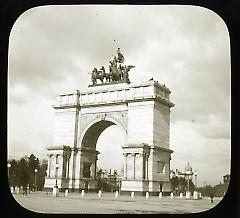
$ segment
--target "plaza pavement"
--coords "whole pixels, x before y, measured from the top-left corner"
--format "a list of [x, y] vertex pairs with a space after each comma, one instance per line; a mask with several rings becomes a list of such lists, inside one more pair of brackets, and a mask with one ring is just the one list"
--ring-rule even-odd
[[18, 194], [13, 194], [16, 201], [22, 206], [27, 209], [35, 212], [44, 213], [78, 214], [148, 214], [171, 213], [175, 214], [190, 213], [195, 213], [205, 211], [217, 205], [221, 198], [214, 198], [214, 202], [212, 204], [209, 198], [205, 198], [197, 200], [192, 199], [180, 198], [174, 195], [174, 198], [166, 197], [159, 198], [158, 196], [150, 196], [148, 199], [144, 196], [136, 196], [132, 198], [128, 195], [120, 195], [116, 199], [114, 193], [103, 193], [101, 198], [98, 197], [98, 193], [85, 193], [83, 198], [80, 193], [70, 193], [65, 197], [64, 193], [60, 193], [58, 197], [53, 197], [52, 193], [40, 192], [33, 192], [25, 196]]

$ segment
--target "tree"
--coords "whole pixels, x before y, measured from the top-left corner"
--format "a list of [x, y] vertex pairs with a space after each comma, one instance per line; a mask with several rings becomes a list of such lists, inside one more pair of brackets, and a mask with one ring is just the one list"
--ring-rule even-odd
[[118, 174], [117, 170], [114, 170], [113, 175], [114, 178], [116, 179], [118, 175]]
[[[45, 179], [47, 167], [47, 160], [43, 160], [41, 165], [39, 160], [35, 155], [31, 154], [29, 157], [27, 156], [24, 157], [19, 160], [16, 161], [15, 159], [7, 161], [11, 164], [11, 167], [7, 170], [9, 170], [9, 186], [17, 187], [15, 186], [22, 187], [20, 186], [26, 187], [28, 184], [30, 189], [32, 189], [35, 185], [37, 186], [39, 190], [42, 190], [44, 186]], [[35, 173], [34, 169], [37, 169], [37, 173]], [[35, 183], [35, 175], [36, 177], [36, 185]]]
[[38, 190], [42, 191], [44, 187], [45, 179], [45, 178], [47, 174], [46, 172], [47, 168], [47, 160], [43, 160], [41, 164], [40, 165], [37, 175], [37, 184]]
[[[173, 191], [178, 190], [178, 191], [183, 193], [187, 191], [188, 189], [188, 181], [187, 179], [183, 177], [179, 177], [179, 178], [175, 176], [176, 177], [172, 177], [170, 180]], [[194, 187], [195, 187], [192, 181], [192, 179], [189, 179], [189, 191], [192, 192], [194, 191]]]
[[[36, 176], [38, 175], [34, 173], [36, 168], [37, 170], [37, 174], [38, 172], [40, 168], [40, 165], [39, 160], [35, 155], [31, 154], [28, 159], [28, 169], [29, 181], [28, 181], [30, 189], [36, 188], [34, 187], [38, 185], [36, 184], [35, 185], [35, 176]], [[36, 182], [37, 183], [39, 182], [36, 181]], [[36, 178], [37, 179], [37, 177]]]
[[19, 182], [20, 186], [26, 187], [28, 185], [29, 177], [28, 169], [28, 165], [27, 161], [23, 158], [20, 160], [19, 167], [19, 180], [20, 180]]
[[179, 178], [177, 176], [173, 176], [170, 180], [171, 185], [173, 193], [174, 192], [178, 191], [176, 190], [179, 189]]
[[205, 195], [208, 196], [210, 196], [213, 192], [214, 194], [214, 187], [210, 186], [212, 185], [207, 185], [205, 188]]
[[192, 180], [189, 180], [189, 191], [192, 192], [194, 191], [195, 186]]
[[8, 170], [9, 170], [9, 186], [17, 187], [15, 186], [17, 186], [19, 181], [18, 180], [18, 170], [19, 166], [18, 162], [14, 159], [12, 160], [11, 160], [8, 162], [12, 165], [11, 166]]
[[187, 190], [187, 182], [185, 178], [181, 177], [179, 179], [179, 191], [183, 193]]

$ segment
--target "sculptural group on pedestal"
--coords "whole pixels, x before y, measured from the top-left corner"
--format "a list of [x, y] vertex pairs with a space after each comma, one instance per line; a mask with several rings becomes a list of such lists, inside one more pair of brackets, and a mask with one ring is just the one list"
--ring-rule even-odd
[[109, 67], [109, 71], [107, 74], [103, 65], [100, 69], [99, 71], [96, 67], [92, 70], [92, 75], [91, 79], [94, 86], [95, 84], [96, 86], [98, 78], [102, 83], [120, 82], [123, 82], [130, 83], [129, 76], [128, 72], [133, 68], [136, 66], [130, 65], [123, 65], [124, 60], [124, 56], [120, 53], [120, 48], [118, 48], [117, 53], [117, 57], [115, 56], [113, 60], [108, 63], [110, 63]]

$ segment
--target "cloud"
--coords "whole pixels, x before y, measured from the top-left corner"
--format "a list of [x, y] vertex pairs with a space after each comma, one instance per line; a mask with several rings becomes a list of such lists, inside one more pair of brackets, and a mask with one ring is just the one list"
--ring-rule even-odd
[[193, 168], [193, 170], [198, 172], [199, 182], [202, 186], [203, 181], [206, 181], [212, 185], [216, 183], [216, 178], [220, 178], [218, 182], [222, 180], [222, 176], [230, 172], [230, 139], [221, 137], [217, 138], [208, 136], [206, 137], [196, 128], [194, 127], [195, 123], [183, 122], [179, 122], [171, 125], [171, 133], [170, 148], [175, 151], [172, 155], [171, 168], [173, 170], [177, 169], [183, 172], [188, 161]]
[[230, 139], [230, 122], [228, 121], [224, 121], [217, 118], [219, 117], [212, 115], [209, 116], [209, 121], [206, 123], [201, 123], [201, 124], [196, 126], [196, 131], [197, 131], [203, 136], [207, 138], [220, 139]]
[[32, 99], [28, 103], [27, 101], [22, 104], [18, 104], [10, 102], [8, 105], [8, 153], [12, 156], [19, 158], [27, 154], [27, 155], [32, 153], [36, 154], [42, 158], [46, 158], [46, 146], [50, 144], [51, 146], [53, 139], [54, 117], [52, 111], [48, 109], [51, 102], [43, 98], [37, 97], [39, 98]]

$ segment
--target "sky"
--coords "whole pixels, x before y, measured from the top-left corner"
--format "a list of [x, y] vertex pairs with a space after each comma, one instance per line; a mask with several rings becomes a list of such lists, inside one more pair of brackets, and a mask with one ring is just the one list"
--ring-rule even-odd
[[[223, 181], [222, 176], [230, 172], [231, 151], [230, 136], [230, 45], [228, 31], [224, 22], [216, 13], [205, 8], [193, 6], [97, 6], [74, 6], [45, 6], [33, 8], [23, 13], [16, 21], [12, 29], [9, 40], [8, 93], [8, 157], [17, 159], [32, 153], [42, 159], [47, 157], [47, 147], [53, 144], [54, 121], [54, 110], [52, 106], [55, 102], [58, 94], [86, 89], [91, 83], [89, 72], [95, 67], [100, 68], [103, 64], [106, 68], [119, 46], [125, 58], [125, 64], [137, 66], [128, 73], [131, 83], [146, 81], [153, 77], [158, 82], [167, 86], [172, 92], [170, 97], [175, 106], [171, 110], [170, 137], [170, 147], [173, 151], [170, 169], [183, 171], [188, 162], [198, 174], [198, 185], [201, 186], [205, 183], [213, 185]], [[118, 126], [111, 126], [101, 134], [96, 147], [101, 153], [99, 157], [99, 167], [120, 169], [122, 165], [122, 150], [121, 146], [124, 142], [124, 134]]]

